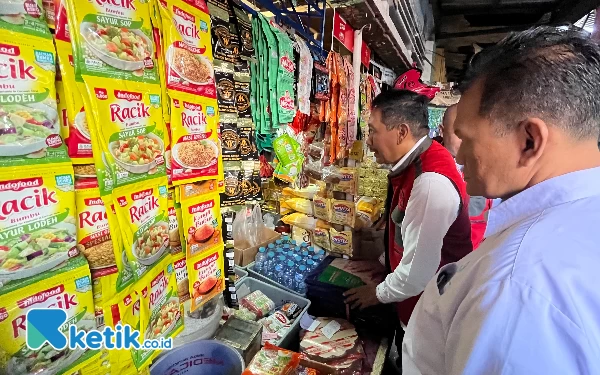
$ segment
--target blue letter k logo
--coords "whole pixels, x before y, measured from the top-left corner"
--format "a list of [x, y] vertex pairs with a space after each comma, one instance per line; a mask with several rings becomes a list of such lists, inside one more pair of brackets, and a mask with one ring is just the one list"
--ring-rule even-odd
[[60, 331], [60, 327], [67, 321], [67, 313], [61, 309], [48, 308], [50, 309], [32, 309], [27, 312], [26, 321], [26, 343], [28, 347], [33, 350], [39, 349], [47, 342], [55, 349], [59, 350], [64, 349], [67, 345], [67, 337]]

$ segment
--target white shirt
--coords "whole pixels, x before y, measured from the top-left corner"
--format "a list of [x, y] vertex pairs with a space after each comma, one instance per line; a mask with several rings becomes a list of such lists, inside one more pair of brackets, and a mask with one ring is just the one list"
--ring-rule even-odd
[[403, 343], [403, 374], [528, 374], [600, 374], [600, 290], [598, 280], [600, 265], [600, 245], [597, 232], [600, 221], [600, 167], [557, 177], [538, 184], [503, 202], [492, 210], [487, 228], [486, 239], [478, 249], [458, 262], [444, 266], [436, 278], [429, 283], [413, 313]]
[[[384, 281], [377, 286], [376, 292], [378, 300], [383, 303], [400, 302], [410, 297], [420, 294], [437, 271], [441, 260], [441, 251], [443, 240], [449, 228], [458, 216], [460, 205], [460, 197], [456, 189], [450, 180], [441, 174], [426, 171], [416, 178], [407, 205], [405, 215], [400, 228], [404, 246], [403, 256], [400, 263], [392, 273], [388, 275]], [[413, 147], [392, 169], [392, 172], [402, 165], [427, 137], [422, 137]]]

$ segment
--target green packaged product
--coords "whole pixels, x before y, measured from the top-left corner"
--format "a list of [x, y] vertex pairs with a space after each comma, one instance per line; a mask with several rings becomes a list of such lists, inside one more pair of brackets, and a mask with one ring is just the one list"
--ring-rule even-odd
[[266, 53], [267, 57], [267, 64], [262, 67], [264, 71], [264, 76], [268, 78], [268, 102], [270, 110], [269, 111], [271, 118], [271, 130], [275, 130], [279, 128], [280, 121], [277, 109], [278, 108], [277, 95], [277, 82], [279, 59], [278, 48], [276, 39], [272, 31], [268, 20], [259, 13], [259, 18], [262, 24], [262, 34], [266, 41], [267, 49]]

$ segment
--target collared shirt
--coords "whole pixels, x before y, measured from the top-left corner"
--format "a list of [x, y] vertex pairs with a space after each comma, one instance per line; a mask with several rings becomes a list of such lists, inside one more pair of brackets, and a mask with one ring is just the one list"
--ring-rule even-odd
[[[453, 183], [446, 177], [440, 174], [432, 172], [425, 172], [415, 179], [402, 224], [397, 230], [401, 230], [404, 246], [404, 250], [401, 262], [395, 270], [387, 276], [385, 280], [377, 286], [376, 293], [378, 300], [383, 303], [399, 302], [421, 293], [429, 281], [435, 274], [440, 264], [443, 239], [458, 215], [460, 206], [460, 197]], [[425, 140], [426, 136], [418, 141], [411, 149], [391, 170], [397, 170]]]
[[485, 239], [480, 248], [458, 262], [446, 265], [428, 285], [413, 313], [403, 342], [402, 353], [404, 374], [600, 374], [600, 289], [597, 284], [600, 262], [600, 246], [597, 233], [600, 220], [600, 167], [571, 173], [544, 181], [514, 196], [491, 210]]

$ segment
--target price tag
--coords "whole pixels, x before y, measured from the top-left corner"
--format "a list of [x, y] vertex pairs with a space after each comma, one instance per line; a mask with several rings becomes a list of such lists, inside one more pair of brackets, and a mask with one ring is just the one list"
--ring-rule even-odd
[[320, 330], [328, 339], [330, 339], [340, 330], [341, 326], [337, 321], [333, 320]]

